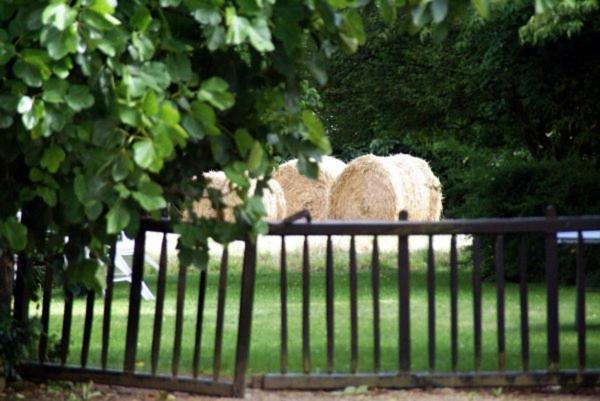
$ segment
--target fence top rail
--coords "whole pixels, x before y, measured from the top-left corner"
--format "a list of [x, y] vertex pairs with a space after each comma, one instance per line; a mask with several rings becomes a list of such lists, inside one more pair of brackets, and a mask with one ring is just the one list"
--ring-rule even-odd
[[[600, 230], [600, 215], [591, 215], [587, 216], [493, 218], [444, 220], [435, 222], [403, 221], [392, 222], [388, 221], [354, 221], [284, 222], [270, 223], [268, 235], [410, 235], [465, 234], [485, 234], [534, 233], [554, 233], [564, 231], [577, 231]], [[143, 218], [140, 227], [142, 231], [151, 231], [169, 233], [173, 232], [171, 221], [166, 219], [155, 220]]]
[[386, 221], [333, 221], [280, 223], [273, 223], [269, 225], [269, 235], [415, 235], [458, 234], [502, 234], [531, 232], [532, 233], [554, 233], [564, 231], [583, 231], [600, 229], [600, 216], [592, 216], [560, 217], [532, 217], [444, 220], [435, 222], [405, 221], [390, 222]]

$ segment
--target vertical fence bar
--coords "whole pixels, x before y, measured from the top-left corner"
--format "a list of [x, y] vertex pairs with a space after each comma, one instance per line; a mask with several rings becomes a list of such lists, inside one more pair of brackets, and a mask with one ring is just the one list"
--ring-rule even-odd
[[200, 275], [198, 287], [198, 292], [197, 311], [195, 332], [193, 362], [193, 377], [195, 378], [198, 376], [200, 368], [201, 347], [203, 326], [203, 321], [205, 302], [207, 283], [207, 268], [203, 268], [200, 272]]
[[352, 374], [357, 372], [358, 354], [358, 308], [357, 285], [357, 267], [356, 256], [355, 237], [351, 235], [349, 257], [349, 274], [350, 296], [350, 309], [351, 343], [351, 363], [350, 365]]
[[[558, 261], [556, 236], [556, 232], [547, 232], [545, 236], [545, 260], [547, 293], [547, 342], [548, 370], [552, 372], [558, 371], [559, 365], [559, 323], [558, 300]], [[556, 213], [553, 207], [549, 207], [547, 213], [547, 219], [555, 218]]]
[[72, 320], [73, 300], [73, 294], [71, 290], [67, 287], [65, 290], [65, 298], [63, 318], [60, 352], [61, 352], [60, 359], [62, 365], [66, 364], [68, 356], [70, 343], [70, 337]]
[[176, 311], [176, 315], [174, 339], [172, 361], [172, 376], [175, 377], [178, 375], [181, 352], [181, 342], [182, 338], [184, 314], [186, 285], [186, 277], [187, 267], [180, 264], [179, 271], [177, 288]]
[[431, 234], [428, 238], [427, 274], [428, 313], [428, 368], [431, 373], [435, 370], [435, 356], [436, 352], [435, 347], [436, 336], [435, 321], [436, 317], [435, 298], [435, 259], [433, 245], [433, 237]]
[[[400, 235], [398, 241], [398, 281], [399, 303], [399, 370], [402, 372], [409, 372], [411, 363], [410, 344], [410, 301], [409, 294], [410, 282], [409, 259], [408, 237], [405, 235]], [[406, 221], [409, 217], [406, 211], [400, 212], [400, 221]]]
[[47, 361], [47, 351], [49, 327], [50, 306], [52, 295], [53, 276], [54, 264], [54, 259], [51, 259], [46, 265], [43, 288], [43, 298], [41, 318], [41, 330], [38, 351], [38, 359], [41, 364]]
[[506, 352], [505, 347], [505, 295], [504, 250], [504, 239], [502, 235], [498, 235], [496, 239], [495, 248], [495, 259], [496, 281], [496, 298], [497, 320], [497, 338], [498, 360], [498, 367], [500, 371], [504, 371], [505, 367]]
[[224, 320], [227, 284], [228, 266], [228, 247], [224, 246], [221, 261], [218, 294], [217, 314], [213, 365], [213, 381], [219, 381], [221, 363]]
[[576, 279], [577, 295], [576, 300], [577, 304], [576, 313], [576, 320], [578, 344], [578, 367], [579, 371], [585, 370], [586, 364], [586, 322], [585, 289], [585, 271], [584, 248], [584, 243], [581, 231], [579, 231], [577, 239], [576, 268]]
[[475, 371], [479, 372], [481, 369], [481, 357], [482, 335], [482, 314], [481, 291], [481, 247], [480, 238], [477, 236], [473, 238], [472, 258], [473, 257], [473, 274], [472, 278], [473, 296], [474, 331], [474, 357]]
[[116, 241], [110, 246], [109, 255], [109, 262], [107, 266], [106, 284], [106, 288], [104, 296], [104, 306], [103, 315], [101, 349], [101, 366], [104, 371], [107, 367], [108, 353], [110, 338], [111, 313], [113, 296], [114, 276], [114, 268], [116, 252]]
[[158, 362], [160, 351], [160, 347], [162, 327], [164, 302], [165, 297], [166, 279], [168, 257], [167, 252], [167, 234], [164, 232], [161, 244], [161, 250], [159, 260], [159, 267], [157, 283], [157, 291], [155, 308], [151, 349], [151, 372], [154, 376], [157, 371]]
[[333, 373], [334, 365], [334, 340], [335, 336], [334, 329], [334, 270], [333, 249], [331, 236], [327, 236], [326, 255], [326, 315], [327, 337], [327, 373]]
[[139, 326], [142, 281], [144, 268], [145, 254], [145, 232], [141, 227], [135, 240], [132, 267], [132, 279], [130, 289], [128, 319], [126, 335], [124, 366], [125, 373], [133, 373], [135, 369], [135, 363], [137, 351], [137, 342]]
[[235, 369], [233, 387], [234, 396], [243, 397], [245, 386], [245, 376], [247, 368], [250, 343], [252, 317], [254, 294], [256, 263], [256, 244], [247, 239], [245, 246], [242, 277], [242, 285], [240, 299], [240, 307], [236, 352]]
[[458, 281], [457, 260], [456, 235], [451, 235], [450, 258], [450, 284], [451, 322], [451, 368], [453, 372], [457, 370], [458, 356]]
[[90, 343], [92, 330], [92, 326], [94, 314], [94, 309], [95, 299], [96, 293], [92, 290], [88, 290], [86, 300], [86, 307], [84, 323], [84, 328], [82, 345], [81, 356], [81, 366], [86, 368], [88, 360]]
[[530, 367], [529, 342], [529, 328], [528, 305], [528, 294], [527, 271], [527, 237], [524, 233], [520, 239], [518, 260], [520, 283], [519, 282], [520, 300], [520, 319], [521, 349], [522, 367], [524, 371], [528, 371]]
[[280, 326], [280, 371], [285, 374], [288, 370], [288, 334], [287, 311], [287, 254], [286, 249], [285, 236], [281, 235], [281, 242], [280, 267], [280, 306], [281, 312], [280, 319], [281, 317]]
[[375, 235], [373, 239], [372, 260], [372, 268], [371, 272], [373, 309], [373, 324], [374, 358], [374, 370], [376, 373], [380, 371], [381, 365], [381, 349], [380, 318], [380, 265], [378, 239]]
[[310, 274], [309, 251], [308, 238], [306, 235], [304, 238], [302, 264], [302, 358], [303, 372], [307, 375], [310, 371], [310, 294]]

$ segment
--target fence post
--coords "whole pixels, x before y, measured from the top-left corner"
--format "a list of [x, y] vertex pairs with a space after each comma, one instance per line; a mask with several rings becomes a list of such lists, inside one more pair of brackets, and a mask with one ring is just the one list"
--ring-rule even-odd
[[233, 395], [237, 397], [243, 397], [245, 388], [245, 377], [247, 369], [250, 343], [251, 326], [254, 294], [254, 286], [256, 270], [256, 242], [249, 239], [247, 239], [245, 244], [240, 301], [238, 332], [237, 338], [235, 368], [233, 387]]
[[[400, 235], [398, 243], [398, 281], [399, 303], [399, 367], [401, 372], [406, 373], [410, 371], [411, 362], [410, 337], [410, 299], [409, 295], [410, 283], [409, 258], [408, 235]], [[408, 212], [402, 211], [399, 216], [400, 221], [404, 221], [408, 220]]]
[[145, 255], [145, 228], [141, 226], [135, 240], [132, 267], [132, 279], [130, 287], [129, 308], [126, 338], [126, 343], [124, 363], [124, 372], [133, 374], [135, 370], [135, 362], [137, 351], [137, 343], [139, 326], [141, 295], [141, 284], [143, 279], [143, 275]]
[[[547, 291], [547, 344], [548, 370], [552, 372], [558, 371], [559, 365], [559, 322], [558, 299], [558, 262], [556, 232], [547, 231], [545, 238], [545, 263]], [[546, 216], [548, 220], [556, 218], [556, 211], [553, 206], [548, 206]]]

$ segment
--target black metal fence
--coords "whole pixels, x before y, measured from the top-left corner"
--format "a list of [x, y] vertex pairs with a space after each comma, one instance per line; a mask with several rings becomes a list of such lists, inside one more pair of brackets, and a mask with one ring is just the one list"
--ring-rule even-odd
[[[53, 295], [53, 264], [47, 265], [44, 274], [41, 316], [41, 334], [38, 346], [37, 360], [22, 364], [19, 369], [20, 374], [27, 378], [78, 381], [93, 381], [98, 383], [155, 388], [223, 396], [243, 396], [248, 357], [256, 259], [256, 249], [254, 243], [246, 242], [244, 249], [236, 350], [233, 372], [233, 377], [222, 377], [221, 370], [228, 271], [230, 263], [227, 248], [222, 251], [218, 279], [216, 321], [214, 329], [214, 351], [212, 357], [212, 374], [208, 375], [200, 371], [202, 336], [207, 330], [203, 320], [207, 290], [207, 270], [202, 270], [199, 275], [193, 354], [191, 375], [180, 374], [186, 288], [187, 268], [180, 266], [178, 270], [174, 332], [164, 333], [162, 328], [164, 316], [165, 294], [168, 258], [167, 249], [167, 234], [172, 232], [168, 222], [144, 220], [141, 224], [139, 233], [135, 240], [133, 256], [125, 338], [124, 344], [115, 344], [111, 327], [115, 322], [111, 315], [113, 298], [115, 267], [115, 245], [110, 251], [110, 262], [107, 267], [101, 333], [100, 367], [88, 367], [95, 302], [98, 294], [89, 289], [85, 297], [85, 315], [81, 344], [80, 363], [75, 365], [69, 362], [73, 315], [74, 293], [69, 287], [65, 289], [62, 329], [55, 357], [49, 359], [49, 325]], [[137, 372], [138, 345], [140, 334], [140, 316], [146, 247], [146, 235], [149, 231], [162, 233], [151, 340], [150, 372]], [[31, 294], [27, 292], [26, 277], [31, 273], [26, 258], [20, 258], [18, 267], [15, 297], [15, 317], [23, 321], [28, 318]], [[158, 373], [159, 355], [161, 351], [161, 339], [166, 336], [173, 338], [171, 374]], [[110, 346], [124, 349], [121, 369], [108, 368], [108, 359]]]
[[[600, 217], [556, 217], [551, 210], [546, 218], [485, 219], [432, 222], [313, 222], [286, 224], [271, 227], [269, 235], [281, 237], [280, 280], [280, 371], [254, 377], [254, 384], [265, 389], [332, 389], [361, 385], [379, 387], [474, 386], [599, 385], [600, 379], [599, 360], [592, 369], [586, 368], [586, 301], [583, 230], [596, 230], [600, 228]], [[563, 231], [577, 231], [576, 260], [576, 295], [577, 369], [561, 369], [559, 357], [559, 290], [557, 233]], [[530, 336], [527, 271], [528, 267], [527, 238], [535, 235], [544, 237], [545, 257], [547, 364], [545, 370], [530, 370]], [[382, 322], [380, 315], [380, 262], [379, 237], [397, 235], [397, 311], [398, 319], [397, 368], [386, 373], [381, 370], [381, 326], [390, 322]], [[409, 236], [428, 236], [426, 263], [427, 316], [418, 316], [417, 319], [427, 319], [427, 371], [412, 372], [411, 337], [411, 301]], [[311, 319], [316, 319], [311, 313], [311, 259], [309, 255], [309, 239], [315, 236], [326, 236], [325, 267], [326, 373], [314, 372], [311, 368]], [[302, 260], [302, 369], [291, 373], [288, 364], [288, 299], [286, 238], [303, 235]], [[350, 338], [349, 349], [336, 357], [350, 359], [350, 372], [336, 372], [334, 360], [335, 339], [334, 249], [331, 236], [349, 236], [348, 266]], [[505, 236], [520, 237], [518, 256], [521, 369], [517, 371], [506, 371], [505, 246]], [[436, 271], [433, 238], [438, 235], [450, 235], [449, 266], [450, 371], [436, 371], [436, 321], [447, 316], [436, 316]], [[473, 372], [458, 371], [459, 349], [459, 324], [471, 316], [458, 315], [458, 261], [457, 238], [461, 234], [472, 236], [472, 258], [471, 283], [473, 330]], [[497, 370], [482, 371], [482, 240], [491, 237], [495, 241], [494, 250], [496, 321]], [[360, 236], [372, 236], [371, 260], [369, 264], [372, 301], [372, 365], [358, 367], [359, 338], [356, 239]], [[400, 219], [405, 220], [407, 214], [401, 214]]]
[[[600, 370], [587, 367], [586, 330], [586, 299], [583, 230], [600, 230], [600, 216], [457, 220], [434, 222], [298, 222], [299, 218], [310, 217], [302, 213], [270, 226], [269, 237], [280, 237], [279, 327], [273, 326], [274, 335], [279, 337], [280, 370], [252, 377], [252, 384], [267, 389], [330, 389], [361, 385], [380, 387], [473, 386], [600, 385]], [[221, 257], [218, 281], [212, 374], [207, 375], [200, 371], [202, 333], [207, 330], [203, 317], [207, 290], [207, 272], [199, 272], [193, 349], [191, 374], [180, 374], [187, 270], [178, 268], [174, 332], [162, 332], [166, 274], [168, 259], [166, 241], [170, 228], [167, 222], [143, 221], [134, 248], [122, 368], [110, 368], [107, 363], [110, 347], [115, 346], [112, 331], [111, 305], [113, 297], [114, 262], [107, 266], [101, 330], [100, 365], [88, 367], [95, 301], [99, 298], [92, 290], [87, 292], [79, 365], [69, 364], [69, 347], [71, 342], [74, 294], [66, 290], [58, 356], [49, 358], [49, 324], [53, 294], [53, 269], [50, 264], [45, 271], [41, 304], [41, 335], [37, 351], [37, 360], [22, 364], [19, 372], [25, 377], [35, 379], [92, 380], [98, 383], [148, 387], [217, 395], [241, 396], [248, 381], [247, 376], [256, 269], [257, 247], [250, 242], [246, 242], [243, 254], [234, 366], [231, 377], [222, 377], [221, 370], [225, 303], [230, 259], [226, 247]], [[577, 368], [561, 369], [559, 354], [559, 293], [557, 232], [574, 230], [579, 233], [576, 248], [576, 300]], [[527, 272], [528, 263], [526, 238], [533, 234], [544, 237], [546, 310], [545, 331], [547, 347], [545, 369], [532, 371], [530, 361], [530, 333]], [[396, 261], [397, 343], [394, 347], [397, 363], [395, 369], [382, 369], [382, 328], [390, 323], [381, 319], [381, 286], [380, 237], [397, 236]], [[149, 372], [140, 372], [136, 365], [140, 332], [141, 291], [144, 277], [145, 237], [147, 232], [160, 232], [163, 236], [160, 253], [153, 318]], [[519, 281], [520, 350], [521, 370], [506, 370], [505, 239], [508, 235], [521, 237], [518, 255]], [[433, 242], [437, 235], [450, 235], [449, 268], [450, 371], [436, 371], [436, 337], [436, 323], [441, 317], [436, 315], [436, 263]], [[325, 343], [326, 364], [324, 372], [316, 371], [311, 363], [311, 323], [316, 318], [311, 312], [311, 280], [315, 278], [311, 266], [309, 238], [325, 236]], [[482, 371], [482, 240], [492, 237], [495, 242], [494, 250], [496, 321], [497, 369]], [[458, 371], [460, 326], [465, 317], [459, 314], [459, 252], [456, 235], [472, 235], [470, 292], [472, 297], [473, 347], [473, 372]], [[356, 238], [365, 236], [372, 237], [369, 264], [372, 322], [372, 364], [359, 366], [359, 323], [358, 270]], [[337, 256], [332, 238], [346, 235], [349, 239], [348, 262], [350, 349], [336, 351], [336, 324], [334, 260]], [[411, 277], [409, 236], [427, 236], [426, 261], [427, 316], [411, 316]], [[293, 236], [303, 237], [301, 252], [301, 333], [290, 333], [288, 303], [288, 254], [286, 239]], [[414, 360], [411, 354], [411, 324], [416, 319], [427, 319], [427, 370], [413, 371]], [[27, 320], [30, 298], [24, 281], [30, 270], [26, 258], [20, 258], [15, 295], [15, 317]], [[162, 336], [173, 338], [171, 374], [159, 373], [157, 368]], [[301, 370], [290, 369], [288, 343], [294, 334], [301, 336]], [[349, 358], [349, 371], [336, 371], [335, 358]]]

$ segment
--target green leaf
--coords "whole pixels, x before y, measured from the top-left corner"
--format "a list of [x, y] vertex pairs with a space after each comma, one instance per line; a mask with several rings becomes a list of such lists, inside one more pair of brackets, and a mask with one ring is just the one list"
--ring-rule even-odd
[[129, 175], [130, 167], [130, 162], [128, 158], [124, 153], [120, 153], [115, 159], [114, 163], [112, 167], [112, 176], [114, 180], [118, 182], [123, 180]]
[[77, 12], [69, 7], [67, 4], [61, 3], [54, 3], [47, 6], [44, 10], [42, 14], [42, 22], [46, 25], [50, 24], [60, 31], [64, 30], [72, 24], [77, 16]]
[[70, 108], [75, 111], [80, 111], [87, 108], [93, 106], [94, 102], [94, 98], [90, 92], [89, 87], [84, 85], [71, 85], [68, 90], [65, 100]]
[[358, 46], [364, 44], [366, 40], [366, 34], [365, 34], [361, 16], [357, 11], [350, 9], [343, 14], [343, 19], [340, 28], [340, 37], [348, 50], [351, 52], [355, 52], [357, 50]]
[[84, 206], [84, 211], [88, 219], [94, 221], [99, 217], [103, 210], [103, 204], [97, 201], [92, 201], [87, 203]]
[[379, 12], [382, 18], [386, 23], [390, 24], [396, 20], [397, 14], [397, 10], [395, 2], [392, 0], [376, 0], [376, 4], [379, 10]]
[[202, 83], [201, 87], [198, 93], [198, 99], [209, 103], [220, 110], [224, 111], [232, 107], [235, 102], [235, 98], [233, 94], [227, 91], [228, 85], [226, 81], [219, 77], [212, 77]]
[[117, 5], [117, 1], [115, 0], [93, 0], [89, 8], [101, 14], [113, 14]]
[[122, 201], [117, 202], [111, 207], [106, 216], [107, 222], [107, 234], [115, 234], [119, 233], [129, 224], [130, 220], [130, 214], [128, 210], [124, 205]]
[[152, 17], [149, 11], [146, 7], [139, 6], [134, 13], [130, 20], [131, 26], [138, 30], [138, 31], [143, 32], [147, 30], [152, 21]]
[[247, 18], [238, 16], [234, 7], [229, 7], [225, 10], [226, 22], [228, 29], [226, 38], [227, 43], [235, 45], [242, 44], [248, 39], [253, 47], [260, 52], [274, 51], [274, 47], [271, 40], [271, 33], [267, 23], [266, 17], [262, 16], [255, 18], [251, 23]]
[[65, 159], [66, 155], [62, 148], [56, 145], [52, 145], [44, 151], [43, 155], [40, 162], [40, 166], [47, 169], [49, 172], [53, 173], [57, 172], [61, 164]]
[[159, 2], [161, 7], [178, 7], [181, 2], [181, 0], [160, 0]]
[[33, 107], [34, 101], [31, 97], [27, 96], [23, 96], [19, 101], [18, 105], [17, 106], [17, 112], [21, 114], [23, 114], [27, 113], [31, 111]]
[[177, 124], [180, 119], [180, 115], [176, 107], [169, 101], [162, 102], [159, 118], [167, 124]]
[[148, 91], [145, 96], [144, 98], [143, 105], [143, 109], [146, 114], [152, 116], [158, 114], [159, 110], [159, 105], [157, 96], [155, 92], [153, 91]]
[[11, 43], [0, 42], [0, 66], [4, 66], [5, 65], [15, 56], [16, 52], [16, 50], [13, 44]]
[[77, 25], [73, 24], [64, 31], [60, 31], [54, 28], [50, 28], [43, 31], [39, 41], [47, 48], [49, 56], [54, 60], [59, 60], [61, 59], [70, 53], [75, 53], [77, 49], [78, 36], [77, 29]]
[[431, 11], [434, 23], [439, 23], [445, 19], [448, 12], [448, 0], [433, 0], [431, 4]]
[[267, 19], [263, 16], [264, 17], [255, 18], [250, 26], [246, 27], [246, 31], [250, 42], [254, 48], [260, 52], [269, 52], [274, 50], [274, 46], [271, 40], [271, 33], [267, 23]]
[[59, 79], [53, 77], [48, 81], [44, 85], [44, 91], [42, 97], [45, 102], [50, 103], [59, 104], [64, 102], [65, 95], [69, 86], [67, 81]]
[[[421, 3], [414, 7], [413, 7], [411, 11], [413, 24], [418, 27], [424, 26], [429, 20], [430, 15], [426, 11], [429, 3]], [[480, 0], [476, 0], [474, 1], [478, 1]], [[482, 0], [481, 1], [486, 1]]]
[[166, 58], [166, 63], [167, 69], [170, 75], [174, 81], [189, 81], [192, 76], [192, 69], [191, 62], [189, 58], [186, 54], [180, 53], [169, 53]]
[[202, 5], [195, 9], [191, 13], [195, 20], [202, 24], [215, 26], [220, 24], [222, 20], [221, 14], [220, 14], [218, 9], [214, 8], [210, 8], [204, 5]]
[[234, 139], [236, 143], [237, 148], [241, 155], [245, 157], [248, 153], [252, 147], [254, 142], [254, 138], [249, 134], [248, 130], [244, 129], [237, 129], [234, 135]]
[[216, 115], [214, 111], [211, 107], [204, 103], [199, 101], [193, 101], [191, 112], [195, 120], [200, 124], [203, 134], [211, 136], [217, 136], [221, 134], [220, 130], [216, 125], [217, 120]]
[[142, 181], [138, 187], [138, 191], [133, 191], [132, 194], [133, 197], [145, 210], [150, 211], [158, 210], [166, 207], [166, 202], [162, 195], [162, 188], [157, 184], [153, 182], [149, 181]]
[[8, 243], [8, 244], [12, 251], [18, 252], [24, 250], [27, 244], [27, 237], [28, 231], [26, 226], [22, 224], [14, 217], [8, 217], [0, 226], [1, 233]]
[[143, 33], [133, 32], [131, 38], [132, 43], [132, 47], [130, 47], [130, 53], [134, 59], [141, 61], [146, 61], [151, 60], [153, 56], [155, 51], [155, 47], [151, 40], [145, 35]]
[[43, 82], [43, 78], [39, 68], [36, 66], [25, 62], [21, 60], [17, 60], [13, 66], [13, 71], [16, 76], [25, 82], [28, 86], [33, 87], [41, 87]]
[[264, 154], [264, 152], [261, 143], [255, 140], [253, 145], [248, 158], [248, 169], [251, 171], [255, 171], [261, 166]]
[[36, 193], [39, 197], [43, 199], [46, 204], [51, 207], [52, 207], [56, 206], [57, 202], [57, 198], [56, 191], [50, 188], [43, 186], [38, 186], [40, 187], [36, 187]]
[[245, 173], [246, 171], [246, 164], [239, 162], [235, 162], [229, 165], [224, 168], [224, 172], [227, 178], [233, 183], [243, 188], [247, 188], [251, 185]]
[[471, 0], [471, 2], [474, 7], [478, 13], [482, 18], [487, 18], [489, 15], [489, 4], [490, 0]]
[[331, 153], [331, 146], [326, 134], [324, 126], [315, 113], [309, 110], [302, 111], [302, 120], [308, 131], [308, 139], [324, 153], [327, 154]]
[[134, 153], [134, 160], [141, 168], [147, 169], [151, 167], [157, 157], [153, 142], [149, 139], [145, 138], [134, 143], [133, 147]]

